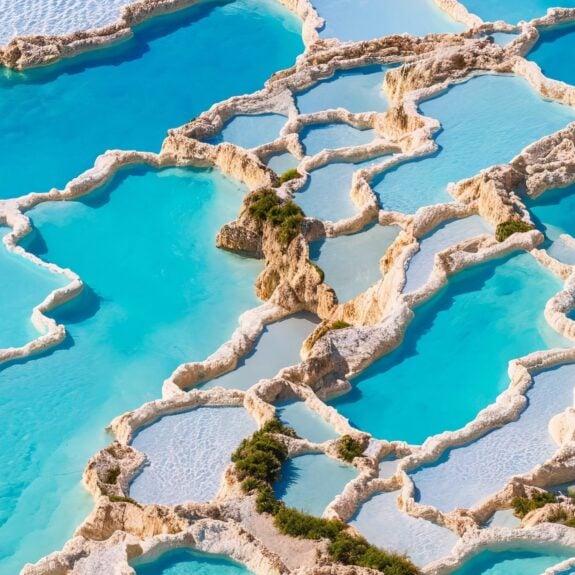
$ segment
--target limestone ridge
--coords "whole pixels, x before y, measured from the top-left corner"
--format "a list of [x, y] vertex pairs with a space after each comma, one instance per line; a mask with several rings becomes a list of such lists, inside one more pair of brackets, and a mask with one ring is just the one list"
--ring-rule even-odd
[[[481, 73], [514, 73], [525, 77], [541, 95], [573, 106], [575, 88], [545, 78], [537, 66], [522, 58], [537, 40], [537, 28], [575, 20], [575, 10], [551, 10], [545, 18], [516, 27], [504, 23], [484, 24], [454, 0], [437, 1], [444, 9], [473, 28], [459, 35], [397, 36], [350, 44], [319, 40], [316, 30], [322, 21], [307, 1], [283, 2], [304, 19], [305, 52], [293, 68], [276, 73], [259, 93], [225, 100], [186, 125], [170, 131], [159, 154], [111, 150], [97, 159], [94, 166], [64, 187], [0, 202], [0, 221], [13, 229], [5, 239], [6, 248], [68, 277], [71, 284], [54, 292], [34, 310], [34, 319], [45, 334], [24, 348], [0, 350], [0, 361], [22, 358], [61, 342], [66, 330], [43, 313], [80, 293], [83, 282], [75, 273], [43, 262], [17, 245], [32, 228], [25, 212], [41, 202], [82, 197], [111, 179], [121, 167], [130, 165], [215, 167], [246, 185], [250, 191], [237, 220], [224, 226], [216, 238], [220, 247], [263, 259], [266, 266], [257, 281], [258, 295], [267, 302], [243, 315], [231, 340], [203, 362], [182, 364], [163, 385], [163, 397], [119, 417], [110, 425], [116, 440], [90, 460], [83, 479], [95, 500], [94, 510], [63, 549], [22, 570], [25, 575], [104, 572], [133, 573], [127, 561], [138, 556], [154, 557], [171, 548], [186, 547], [228, 555], [246, 564], [256, 574], [370, 573], [365, 569], [333, 564], [325, 553], [325, 543], [290, 539], [274, 530], [268, 517], [256, 513], [253, 499], [242, 492], [233, 465], [225, 471], [217, 497], [208, 504], [187, 503], [179, 506], [140, 505], [129, 498], [129, 483], [145, 463], [145, 456], [129, 445], [137, 430], [167, 414], [210, 406], [244, 406], [261, 426], [273, 417], [277, 399], [299, 398], [341, 434], [365, 437], [323, 400], [350, 389], [349, 378], [401, 344], [415, 306], [435, 295], [451, 276], [468, 267], [519, 249], [530, 253], [565, 282], [564, 289], [546, 304], [545, 318], [560, 334], [575, 340], [575, 323], [565, 315], [575, 306], [575, 277], [572, 267], [560, 263], [539, 247], [543, 237], [537, 229], [515, 234], [500, 242], [486, 234], [450, 247], [437, 255], [429, 281], [413, 294], [402, 294], [407, 264], [418, 249], [420, 238], [447, 220], [478, 214], [495, 226], [512, 220], [532, 224], [522, 199], [524, 193], [534, 196], [575, 182], [575, 131], [574, 124], [527, 147], [507, 165], [495, 166], [448, 188], [455, 201], [422, 208], [413, 215], [382, 211], [370, 183], [375, 176], [395, 164], [436, 151], [433, 136], [440, 123], [417, 113], [417, 103], [459, 82]], [[524, 541], [575, 545], [574, 530], [561, 525], [539, 524], [547, 517], [542, 513], [528, 517], [523, 529], [505, 531], [478, 528], [495, 510], [508, 507], [513, 497], [529, 495], [539, 487], [572, 478], [575, 473], [575, 436], [571, 410], [552, 420], [551, 432], [559, 447], [555, 457], [526, 474], [510, 478], [503, 490], [472, 508], [445, 513], [414, 501], [414, 484], [405, 471], [439, 458], [448, 448], [466, 443], [516, 418], [526, 406], [525, 394], [535, 373], [549, 367], [575, 361], [575, 349], [537, 352], [509, 363], [510, 387], [462, 429], [428, 438], [422, 446], [371, 439], [367, 455], [353, 460], [359, 474], [326, 509], [325, 516], [347, 521], [371, 494], [401, 488], [400, 508], [407, 513], [446, 526], [462, 538], [451, 555], [423, 570], [438, 575], [489, 543]], [[390, 151], [394, 155], [355, 173], [350, 193], [359, 213], [339, 223], [303, 218], [295, 236], [282, 240], [272, 222], [258, 220], [251, 209], [255, 194], [270, 193], [284, 206], [305, 183], [310, 170], [337, 160], [356, 160], [376, 157]], [[380, 263], [383, 279], [351, 301], [341, 303], [309, 260], [309, 241], [355, 232], [373, 222], [399, 225], [401, 232]], [[314, 311], [324, 322], [304, 345], [302, 362], [243, 392], [218, 388], [204, 392], [193, 386], [233, 369], [241, 356], [248, 352], [266, 325], [302, 309]], [[353, 114], [341, 108], [300, 116], [292, 96], [341, 70], [390, 63], [399, 65], [387, 73], [384, 88], [391, 104], [388, 112]], [[155, 14], [189, 3], [143, 1], [124, 9], [125, 26], [114, 24], [105, 35], [94, 32], [55, 38], [17, 39], [3, 49], [1, 57], [6, 66], [20, 68], [46, 64], [131, 33], [130, 27]], [[278, 112], [289, 116], [278, 140], [250, 151], [227, 143], [213, 145], [206, 143], [233, 115]], [[335, 122], [376, 130], [377, 140], [365, 146], [324, 151], [305, 160], [299, 134], [306, 125]], [[299, 160], [303, 177], [280, 186], [276, 174], [264, 165], [270, 155], [288, 150]], [[286, 438], [289, 455], [319, 452], [337, 458], [335, 441], [318, 444]], [[493, 44], [482, 34], [498, 30], [522, 32], [518, 38], [505, 48]], [[392, 477], [379, 478], [378, 461], [391, 453], [403, 458]], [[337, 320], [351, 324], [348, 329], [328, 329]]]

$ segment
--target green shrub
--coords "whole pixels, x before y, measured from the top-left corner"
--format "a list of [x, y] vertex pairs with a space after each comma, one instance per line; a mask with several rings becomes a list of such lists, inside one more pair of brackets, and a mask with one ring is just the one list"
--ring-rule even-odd
[[115, 467], [107, 470], [106, 474], [104, 478], [103, 482], [110, 485], [115, 484], [120, 474], [120, 469], [119, 467]]
[[340, 320], [336, 320], [331, 324], [330, 329], [331, 330], [337, 330], [344, 329], [350, 327], [350, 324], [344, 321]]
[[274, 524], [282, 534], [305, 539], [317, 540], [326, 538], [332, 540], [336, 538], [337, 534], [346, 526], [338, 521], [319, 518], [309, 515], [295, 509], [282, 506], [275, 515]]
[[268, 513], [275, 516], [283, 506], [283, 503], [279, 502], [276, 497], [272, 487], [266, 484], [260, 488], [256, 500], [256, 510], [260, 513]]
[[289, 427], [284, 425], [276, 416], [274, 418], [265, 423], [261, 430], [262, 433], [268, 433], [285, 435], [285, 436], [293, 438], [298, 438], [297, 433], [293, 429]]
[[362, 455], [365, 449], [365, 444], [355, 439], [349, 435], [344, 435], [339, 439], [337, 446], [337, 452], [339, 457], [345, 461], [352, 462], [354, 458]]
[[266, 483], [262, 481], [252, 477], [248, 477], [243, 480], [241, 486], [244, 493], [248, 494], [259, 490], [267, 485]]
[[549, 503], [555, 503], [557, 500], [556, 496], [552, 493], [548, 492], [535, 492], [531, 498], [527, 497], [514, 497], [511, 503], [514, 510], [515, 515], [521, 518], [525, 517], [529, 512], [542, 507]]
[[370, 544], [362, 537], [354, 537], [348, 533], [341, 531], [328, 547], [328, 551], [331, 557], [335, 560], [346, 565], [355, 565], [369, 568], [384, 572], [387, 575], [415, 575], [419, 573], [418, 568], [405, 558], [392, 554], [386, 552]]
[[302, 224], [304, 220], [304, 216], [300, 214], [295, 215], [291, 215], [284, 220], [279, 226], [278, 233], [278, 240], [282, 245], [287, 247], [300, 233]]
[[575, 528], [575, 517], [571, 517], [573, 518], [568, 519], [563, 522], [564, 525], [568, 527]]
[[267, 221], [269, 214], [273, 208], [279, 205], [281, 201], [273, 190], [262, 190], [251, 195], [249, 202], [249, 213], [260, 222]]
[[141, 510], [142, 506], [142, 505], [132, 498], [126, 496], [108, 495], [109, 500], [114, 503], [128, 503], [136, 506], [140, 508]]
[[302, 177], [298, 170], [294, 168], [295, 169], [290, 169], [286, 171], [281, 175], [279, 179], [280, 185], [289, 181]]
[[502, 242], [515, 233], [521, 233], [529, 231], [534, 227], [520, 220], [509, 220], [498, 225], [496, 229], [496, 239], [498, 242]]

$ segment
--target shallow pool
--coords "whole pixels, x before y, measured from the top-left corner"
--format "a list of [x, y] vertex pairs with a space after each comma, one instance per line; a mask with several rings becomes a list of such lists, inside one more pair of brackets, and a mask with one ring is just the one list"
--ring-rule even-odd
[[278, 154], [273, 156], [269, 159], [267, 163], [268, 167], [272, 169], [280, 176], [287, 171], [291, 169], [297, 168], [299, 162], [291, 153], [287, 152], [286, 153]]
[[280, 114], [261, 114], [259, 115], [239, 115], [232, 118], [223, 128], [219, 135], [211, 140], [210, 143], [217, 144], [223, 142], [228, 142], [247, 149], [251, 149], [276, 140], [280, 135], [280, 131], [288, 119]]
[[429, 436], [447, 430], [456, 430], [472, 420], [481, 409], [493, 402], [498, 394], [508, 387], [507, 364], [509, 360], [537, 350], [567, 343], [553, 331], [544, 319], [544, 307], [549, 298], [561, 289], [561, 283], [526, 253], [505, 260], [492, 261], [457, 274], [435, 298], [415, 310], [416, 317], [408, 329], [403, 343], [400, 348], [376, 362], [353, 381], [353, 390], [331, 403], [359, 429], [370, 432], [378, 438], [421, 443]]
[[87, 284], [82, 296], [58, 310], [55, 316], [68, 327], [69, 335], [65, 343], [41, 358], [0, 368], [2, 443], [8, 447], [0, 453], [0, 464], [4, 470], [0, 527], [0, 572], [15, 573], [25, 564], [60, 547], [93, 507], [91, 498], [79, 482], [88, 459], [111, 440], [103, 430], [115, 416], [160, 396], [162, 382], [181, 362], [204, 359], [231, 336], [240, 313], [259, 304], [252, 287], [262, 264], [216, 249], [214, 239], [221, 225], [236, 216], [246, 189], [215, 172], [176, 169], [157, 172], [140, 169], [126, 170], [109, 185], [82, 200], [40, 205], [29, 213], [39, 233], [29, 247], [44, 258], [75, 270]]
[[301, 361], [300, 352], [303, 342], [319, 323], [315, 316], [302, 313], [267, 326], [251, 352], [246, 357], [241, 359], [236, 369], [202, 385], [203, 390], [219, 386], [229, 389], [236, 389], [247, 390], [262, 379], [275, 377], [282, 368], [294, 365]]
[[[0, 246], [0, 348], [19, 347], [37, 338], [40, 334], [31, 321], [32, 309], [42, 302], [50, 292], [69, 283], [65, 276], [53, 273], [34, 265], [23, 258], [7, 251], [2, 243]], [[10, 228], [0, 227], [0, 239], [10, 232]]]
[[389, 551], [407, 555], [413, 562], [420, 566], [441, 558], [449, 553], [458, 540], [457, 536], [450, 530], [423, 519], [416, 518], [400, 511], [397, 505], [397, 499], [400, 491], [377, 494], [362, 505], [357, 514], [349, 523], [354, 527], [372, 543]]
[[371, 66], [347, 71], [339, 71], [332, 77], [317, 84], [308, 90], [296, 95], [296, 104], [301, 114], [307, 114], [329, 109], [344, 108], [350, 112], [357, 113], [373, 111], [382, 112], [388, 108], [388, 102], [383, 89], [383, 83], [388, 67], [376, 66]]
[[[535, 375], [534, 384], [527, 394], [529, 405], [518, 419], [466, 446], [448, 451], [438, 462], [414, 472], [412, 476], [418, 490], [418, 499], [446, 511], [461, 507], [468, 508], [501, 489], [511, 476], [526, 473], [537, 465], [542, 464], [554, 455], [558, 448], [548, 432], [548, 424], [551, 418], [573, 405], [575, 382], [575, 365], [569, 365]], [[451, 489], [441, 489], [447, 480]]]
[[344, 123], [334, 123], [330, 124], [312, 125], [303, 129], [301, 134], [302, 142], [307, 156], [312, 156], [324, 150], [352, 147], [364, 145], [373, 141], [376, 136], [376, 132], [372, 129], [360, 130]]
[[324, 271], [326, 283], [336, 291], [339, 302], [343, 303], [369, 288], [382, 278], [382, 273], [380, 267], [380, 261], [399, 233], [399, 226], [383, 226], [376, 224], [368, 229], [356, 234], [348, 236], [340, 236], [311, 243], [310, 248], [310, 259]]
[[407, 33], [415, 35], [444, 32], [458, 32], [464, 30], [464, 26], [453, 20], [435, 4], [434, 0], [403, 0], [399, 3], [389, 0], [313, 0], [313, 5], [326, 22], [325, 26], [319, 34], [324, 38], [337, 38], [344, 41], [356, 41], [370, 39], [392, 34], [400, 34]]
[[548, 550], [536, 548], [532, 550], [523, 549], [509, 550], [487, 550], [480, 553], [468, 561], [460, 568], [452, 571], [452, 575], [540, 575], [548, 568], [553, 566], [570, 557], [571, 553], [567, 550]]
[[304, 187], [295, 194], [295, 200], [303, 209], [306, 215], [327, 221], [335, 222], [342, 219], [352, 217], [358, 213], [358, 209], [350, 195], [353, 177], [354, 173], [364, 168], [383, 162], [386, 157], [379, 157], [356, 163], [331, 163], [311, 172], [308, 180]]
[[288, 459], [282, 469], [282, 479], [274, 485], [274, 490], [278, 499], [282, 500], [286, 505], [316, 516], [320, 516], [331, 501], [342, 492], [346, 484], [357, 476], [357, 470], [352, 466], [342, 463], [323, 454], [307, 454]]
[[177, 505], [188, 501], [207, 502], [214, 498], [218, 491], [224, 471], [231, 461], [231, 456], [243, 439], [253, 434], [257, 428], [256, 423], [244, 408], [213, 407], [202, 407], [183, 413], [166, 416], [137, 433], [131, 445], [145, 454], [149, 463], [134, 480], [130, 487], [130, 496], [143, 504]]
[[164, 554], [154, 561], [143, 563], [132, 562], [137, 575], [247, 575], [251, 573], [247, 568], [240, 564], [223, 557], [187, 550], [174, 550]]
[[[289, 66], [303, 49], [300, 20], [273, 0], [220, 0], [200, 3], [180, 13], [155, 19], [137, 28], [133, 38], [114, 47], [75, 58], [57, 65], [21, 73], [0, 69], [0, 133], [0, 197], [12, 197], [33, 191], [47, 191], [52, 187], [62, 187], [72, 178], [93, 165], [96, 156], [110, 149], [136, 149], [158, 151], [168, 129], [184, 124], [219, 100], [258, 89], [273, 72]], [[220, 41], [212, 42], [216, 32]], [[207, 45], [210, 57], [206, 58]]]
[[549, 8], [560, 6], [566, 8], [575, 7], [575, 2], [571, 0], [507, 0], [503, 2], [500, 0], [460, 0], [467, 7], [469, 11], [479, 16], [485, 21], [491, 21], [504, 20], [509, 23], [514, 24], [522, 20], [529, 21], [535, 18], [544, 16]]
[[453, 200], [446, 190], [448, 184], [478, 174], [480, 170], [499, 163], [508, 162], [527, 145], [565, 126], [575, 119], [575, 112], [568, 107], [545, 101], [521, 78], [508, 76], [483, 75], [453, 87], [437, 97], [421, 104], [420, 109], [423, 114], [440, 120], [443, 129], [435, 138], [440, 149], [433, 156], [399, 165], [373, 181], [373, 185], [384, 209], [413, 213], [422, 206]]
[[277, 415], [282, 423], [292, 428], [301, 437], [315, 443], [320, 443], [338, 438], [339, 434], [326, 422], [302, 401], [294, 401], [281, 404], [277, 406]]

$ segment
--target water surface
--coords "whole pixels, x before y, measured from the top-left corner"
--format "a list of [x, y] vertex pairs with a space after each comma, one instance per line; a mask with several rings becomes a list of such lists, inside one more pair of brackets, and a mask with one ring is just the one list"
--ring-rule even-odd
[[[575, 26], [571, 24], [552, 29], [540, 31], [540, 38], [534, 49], [528, 54], [528, 59], [537, 63], [541, 68], [544, 74], [550, 78], [562, 81], [571, 84], [575, 84], [575, 69], [570, 60], [563, 57], [567, 53], [571, 53], [575, 47]], [[570, 2], [568, 6], [575, 7], [575, 2]]]
[[376, 136], [376, 132], [372, 129], [360, 130], [344, 123], [334, 123], [330, 124], [312, 125], [303, 129], [301, 134], [302, 142], [307, 156], [312, 156], [324, 150], [352, 147], [364, 145], [373, 141]]
[[209, 142], [215, 144], [223, 142], [228, 142], [247, 149], [252, 149], [273, 141], [279, 138], [281, 129], [287, 121], [287, 117], [277, 114], [261, 114], [259, 115], [239, 115], [232, 118], [223, 128], [220, 134]]
[[315, 443], [322, 443], [326, 441], [335, 439], [340, 436], [334, 429], [317, 414], [307, 406], [305, 402], [301, 401], [293, 401], [278, 405], [277, 410], [277, 415], [282, 422], [293, 429], [301, 437]]
[[467, 7], [469, 11], [477, 15], [485, 21], [491, 21], [504, 20], [509, 23], [514, 24], [522, 20], [529, 21], [535, 18], [544, 16], [549, 8], [556, 7], [570, 8], [575, 7], [575, 2], [571, 0], [507, 0], [502, 2], [501, 0], [462, 0], [462, 3]]

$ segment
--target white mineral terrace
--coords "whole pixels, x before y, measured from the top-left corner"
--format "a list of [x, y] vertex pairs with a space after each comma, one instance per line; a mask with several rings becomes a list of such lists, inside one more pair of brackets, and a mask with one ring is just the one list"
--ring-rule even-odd
[[[324, 542], [292, 538], [278, 532], [270, 515], [257, 513], [254, 495], [244, 493], [230, 456], [240, 441], [277, 415], [300, 435], [282, 439], [290, 456], [275, 492], [290, 505], [350, 524], [351, 529], [386, 550], [408, 554], [423, 574], [448, 575], [484, 549], [557, 546], [575, 554], [575, 529], [549, 520], [551, 515], [536, 511], [521, 522], [509, 512], [513, 497], [575, 480], [575, 323], [569, 316], [575, 305], [575, 268], [540, 248], [544, 234], [533, 228], [497, 241], [493, 231], [508, 220], [532, 224], [524, 199], [575, 183], [575, 122], [531, 144], [518, 155], [446, 188], [447, 202], [421, 207], [414, 215], [384, 210], [372, 187], [375, 177], [393, 167], [409, 170], [410, 162], [442, 153], [436, 141], [441, 122], [421, 114], [419, 105], [460, 83], [485, 74], [513, 74], [526, 80], [534, 94], [545, 100], [575, 108], [575, 87], [547, 78], [536, 64], [525, 59], [543, 29], [575, 21], [575, 9], [553, 10], [530, 23], [485, 23], [456, 0], [424, 0], [438, 22], [450, 21], [454, 27], [422, 38], [404, 34], [358, 42], [343, 42], [331, 36], [332, 24], [321, 17], [323, 1], [279, 0], [302, 19], [305, 50], [293, 68], [275, 73], [259, 92], [227, 99], [168, 133], [159, 152], [111, 150], [95, 159], [94, 166], [61, 188], [0, 201], [0, 224], [12, 230], [3, 238], [3, 249], [69, 280], [30, 310], [39, 337], [23, 346], [0, 349], [0, 362], [35, 360], [32, 356], [60, 345], [67, 329], [46, 314], [81, 293], [84, 281], [76, 272], [43, 261], [19, 244], [33, 229], [26, 213], [41, 203], [83, 198], [106, 183], [125, 166], [214, 168], [244, 184], [251, 193], [274, 188], [282, 201], [320, 192], [311, 202], [299, 234], [285, 247], [269, 223], [257, 222], [246, 201], [238, 218], [218, 233], [217, 246], [263, 259], [265, 266], [255, 285], [262, 304], [240, 316], [233, 336], [207, 359], [181, 364], [161, 386], [161, 396], [115, 418], [109, 427], [115, 441], [90, 459], [82, 480], [95, 501], [93, 511], [62, 549], [21, 570], [24, 575], [135, 573], [129, 561], [137, 557], [153, 560], [168, 550], [186, 548], [228, 556], [257, 574], [366, 574], [374, 572], [333, 562]], [[457, 273], [522, 251], [561, 280], [561, 290], [546, 303], [544, 317], [549, 327], [565, 338], [567, 347], [535, 351], [508, 363], [509, 386], [461, 429], [447, 429], [418, 445], [375, 439], [354, 426], [325, 401], [351, 391], [350, 379], [399, 346], [419, 306], [435, 297]], [[21, 20], [27, 4], [5, 2], [7, 24], [0, 39], [0, 63], [18, 69], [50, 64], [131, 36], [133, 27], [147, 19], [195, 3], [187, 0], [140, 0], [126, 9], [121, 1], [98, 4], [66, 2], [71, 16], [63, 21], [59, 2], [34, 4], [32, 15]], [[344, 434], [369, 442], [363, 455], [346, 464], [338, 458], [338, 439]], [[549, 575], [572, 572], [574, 558], [545, 571]], [[345, 174], [318, 184], [321, 174], [343, 165]], [[296, 166], [300, 176], [280, 184], [278, 177]], [[556, 505], [574, 517], [573, 504], [565, 500]], [[12, 38], [30, 33], [47, 34], [34, 39]], [[470, 356], [464, 369], [478, 369]]]

